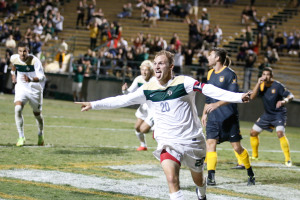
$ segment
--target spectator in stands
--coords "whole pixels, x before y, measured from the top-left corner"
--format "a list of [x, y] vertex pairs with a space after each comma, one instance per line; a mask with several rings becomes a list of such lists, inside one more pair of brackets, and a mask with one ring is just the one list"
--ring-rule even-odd
[[42, 25], [39, 19], [36, 24], [34, 26], [34, 30], [33, 31], [34, 33], [40, 35], [38, 36], [42, 35], [44, 27]]
[[88, 28], [90, 31], [90, 49], [93, 49], [91, 50], [95, 49], [97, 41], [98, 31], [99, 33], [98, 26], [97, 22], [92, 22], [94, 23], [90, 23], [90, 26], [89, 24]]
[[[92, 0], [92, 2], [88, 4], [90, 5], [87, 6], [87, 16], [86, 25], [90, 24], [91, 20], [93, 17], [94, 11], [95, 13], [96, 4], [96, 0]], [[98, 23], [97, 21], [98, 25], [101, 25]]]
[[159, 41], [157, 42], [157, 46], [158, 46], [160, 50], [166, 50], [168, 46], [166, 40], [161, 36], [160, 38], [159, 36]]
[[269, 63], [272, 64], [276, 63], [279, 59], [280, 60], [279, 56], [277, 52], [276, 48], [271, 48], [273, 47], [268, 46], [266, 51], [265, 56], [267, 58]]
[[59, 48], [63, 53], [67, 54], [68, 50], [68, 45], [63, 37], [61, 40], [60, 46], [59, 44]]
[[203, 8], [202, 10], [201, 17], [198, 21], [198, 22], [201, 26], [202, 31], [203, 30], [206, 30], [206, 26], [210, 24], [208, 10], [207, 12], [207, 8]]
[[293, 53], [294, 55], [293, 49], [295, 48], [296, 44], [296, 42], [295, 37], [293, 32], [290, 32], [289, 35], [285, 32], [287, 31], [284, 31], [284, 36], [286, 39], [286, 47], [288, 54], [292, 55]]
[[203, 40], [203, 44], [201, 48], [201, 50], [210, 50], [214, 47], [216, 47], [217, 42], [217, 38], [213, 31], [209, 31], [205, 32], [205, 34]]
[[44, 40], [45, 44], [54, 37], [55, 30], [53, 26], [52, 27], [52, 23], [50, 20], [44, 28]]
[[63, 27], [64, 17], [59, 13], [61, 12], [57, 12], [55, 17], [53, 18], [53, 22], [55, 26], [54, 25], [55, 29], [55, 39], [56, 41], [58, 37], [58, 33], [63, 31]]
[[214, 29], [213, 30], [216, 37], [216, 46], [219, 46], [223, 37], [223, 32], [219, 25], [215, 25]]
[[75, 74], [73, 78], [72, 89], [73, 94], [73, 98], [74, 102], [77, 101], [82, 101], [82, 85], [84, 77], [85, 71], [85, 65], [81, 64], [75, 64], [77, 65], [73, 65], [73, 71]]
[[79, 1], [78, 3], [77, 10], [77, 16], [76, 27], [78, 30], [79, 26], [80, 21], [81, 23], [82, 24], [80, 25], [85, 26], [84, 22], [84, 18], [85, 4], [84, 6], [83, 1]]
[[249, 91], [251, 84], [251, 79], [253, 67], [256, 61], [257, 57], [256, 53], [254, 52], [252, 51], [254, 50], [249, 49], [247, 52], [245, 60], [244, 75], [244, 79], [243, 90], [245, 91]]
[[155, 2], [152, 7], [149, 8], [149, 20], [151, 24], [150, 25], [151, 28], [152, 26], [155, 27], [157, 26], [157, 20], [159, 20], [160, 19], [159, 8], [157, 4]]
[[160, 16], [162, 16], [166, 19], [168, 19], [170, 12], [170, 7], [166, 2], [165, 0], [161, 0], [159, 4], [158, 3]]
[[33, 32], [31, 28], [27, 28], [26, 33], [25, 31], [24, 37], [27, 43], [31, 43], [30, 42], [33, 37]]
[[196, 21], [198, 18], [198, 12], [199, 0], [193, 0], [192, 3], [193, 1], [192, 7], [190, 9], [189, 13], [192, 18]]
[[33, 15], [31, 17], [31, 23], [34, 24], [38, 22], [38, 19], [39, 21], [41, 17], [39, 11], [37, 10], [35, 10]]
[[249, 50], [249, 45], [247, 41], [244, 41], [240, 47], [239, 50], [237, 57], [237, 61], [245, 61], [245, 59], [247, 54], [248, 48]]
[[65, 51], [64, 53], [62, 49], [58, 49], [58, 51], [55, 58], [55, 61], [57, 61], [59, 65], [59, 73], [63, 72], [62, 66], [65, 58]]
[[10, 51], [12, 55], [14, 51], [14, 50], [16, 47], [16, 41], [14, 39], [12, 34], [10, 35], [9, 36], [5, 43], [6, 51]]
[[248, 25], [249, 24], [251, 19], [253, 19], [253, 11], [249, 5], [247, 5], [243, 10], [241, 14], [241, 23], [244, 24]]
[[21, 41], [19, 40], [23, 37], [22, 36], [19, 26], [16, 26], [13, 33], [14, 39], [17, 41]]
[[197, 43], [201, 42], [201, 47], [202, 45], [202, 41], [200, 40], [202, 40], [199, 33], [200, 31], [200, 27], [198, 26], [194, 20], [191, 20], [187, 19], [187, 22], [189, 26], [189, 33], [188, 48], [193, 48], [195, 47]]
[[96, 11], [94, 11], [92, 20], [95, 20], [99, 25], [104, 23], [104, 14], [101, 8], [100, 8]]
[[[257, 37], [260, 42], [260, 44], [259, 44], [262, 50], [264, 49], [264, 44], [263, 39], [265, 34], [265, 30], [269, 22], [268, 23], [268, 18], [267, 18], [264, 16], [262, 16], [260, 20], [256, 18], [258, 17], [257, 16], [256, 12], [253, 12], [254, 21], [256, 22], [257, 26]], [[267, 13], [268, 17], [270, 17], [270, 13]]]
[[126, 4], [124, 4], [123, 7], [123, 11], [117, 15], [119, 18], [131, 17], [133, 9], [132, 8], [132, 4], [130, 3]]
[[267, 26], [266, 29], [266, 33], [267, 41], [266, 45], [267, 47], [269, 46], [273, 47], [274, 45], [275, 31], [276, 27], [274, 24], [271, 26]]
[[182, 51], [182, 47], [180, 46], [177, 51], [176, 53], [175, 51], [174, 58], [174, 66], [173, 71], [175, 74], [176, 75], [182, 74], [183, 72], [183, 66], [184, 56]]
[[8, 5], [8, 12], [14, 14], [16, 14], [18, 11], [19, 5], [17, 1], [18, 0], [13, 0], [13, 2]]
[[258, 74], [257, 78], [260, 78], [262, 75], [263, 69], [267, 67], [270, 67], [270, 63], [268, 62], [268, 58], [266, 57], [264, 57], [264, 62], [260, 64], [259, 62], [258, 67]]
[[184, 53], [185, 57], [184, 61], [185, 59], [185, 65], [192, 65], [194, 53], [195, 52], [191, 49], [186, 49]]
[[245, 39], [249, 45], [250, 47], [252, 45], [254, 40], [253, 31], [251, 27], [251, 26], [248, 25], [246, 26]]
[[186, 18], [188, 15], [191, 8], [192, 7], [190, 3], [187, 2], [187, 0], [185, 0], [181, 3], [179, 11], [179, 17], [184, 18]]
[[30, 47], [31, 45], [31, 50], [32, 54], [34, 54], [37, 58], [41, 59], [40, 58], [42, 51], [42, 42], [40, 41], [40, 37], [39, 35], [35, 35], [33, 42], [32, 40]]
[[276, 48], [277, 52], [281, 53], [283, 49], [284, 49], [286, 45], [285, 44], [285, 38], [283, 36], [282, 32], [278, 31], [277, 34], [277, 35], [274, 41], [274, 48]]

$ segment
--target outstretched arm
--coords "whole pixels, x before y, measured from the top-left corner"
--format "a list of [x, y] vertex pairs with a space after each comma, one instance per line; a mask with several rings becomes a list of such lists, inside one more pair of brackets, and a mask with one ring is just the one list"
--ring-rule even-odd
[[135, 92], [131, 93], [127, 95], [120, 95], [115, 97], [111, 97], [96, 101], [90, 102], [75, 102], [76, 104], [80, 104], [82, 108], [81, 111], [87, 111], [91, 109], [99, 110], [102, 109], [113, 109], [118, 108], [125, 107], [136, 104], [141, 104], [146, 102], [146, 98], [143, 92], [143, 91], [142, 87]]
[[202, 87], [202, 93], [205, 95], [218, 100], [233, 103], [242, 103], [249, 102], [251, 92], [243, 93], [238, 93], [232, 92], [225, 90], [219, 88], [213, 85], [209, 84], [204, 84]]

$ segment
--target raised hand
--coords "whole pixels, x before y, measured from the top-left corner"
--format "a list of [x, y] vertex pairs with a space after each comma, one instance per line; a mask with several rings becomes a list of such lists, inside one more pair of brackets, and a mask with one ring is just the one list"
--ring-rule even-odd
[[81, 106], [81, 111], [84, 112], [82, 111], [87, 111], [91, 109], [92, 107], [90, 102], [73, 102], [76, 104], [80, 104]]

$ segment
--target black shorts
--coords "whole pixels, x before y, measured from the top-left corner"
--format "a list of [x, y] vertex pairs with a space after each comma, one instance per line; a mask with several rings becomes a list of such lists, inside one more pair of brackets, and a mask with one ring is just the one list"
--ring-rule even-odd
[[261, 115], [255, 123], [257, 126], [264, 130], [266, 130], [270, 132], [272, 132], [275, 127], [280, 126], [286, 126], [286, 122], [287, 118], [286, 114], [278, 115], [272, 115], [264, 113], [265, 114]]
[[214, 139], [218, 140], [218, 144], [223, 142], [226, 141], [233, 142], [237, 142], [241, 140], [242, 138], [241, 134], [240, 133], [240, 129], [238, 117], [233, 115], [233, 116], [230, 117], [223, 121], [212, 121], [208, 120], [207, 122], [206, 129], [206, 139]]

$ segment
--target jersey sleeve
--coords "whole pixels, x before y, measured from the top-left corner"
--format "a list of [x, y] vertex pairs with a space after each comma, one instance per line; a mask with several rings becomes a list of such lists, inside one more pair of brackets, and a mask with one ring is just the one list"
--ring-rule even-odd
[[230, 79], [229, 80], [228, 87], [228, 91], [234, 92], [238, 92], [239, 90], [239, 88], [237, 82], [237, 77], [235, 73], [232, 73], [232, 75]]
[[282, 84], [280, 84], [280, 95], [285, 98], [285, 97], [292, 96], [294, 95]]
[[212, 98], [215, 99], [232, 103], [242, 103], [242, 97], [243, 93], [238, 93], [232, 92], [225, 90], [219, 88], [211, 84], [202, 84], [201, 87], [202, 88], [201, 90], [204, 95]]
[[92, 108], [93, 109], [97, 110], [106, 109], [113, 109], [118, 108], [125, 107], [136, 104], [142, 104], [146, 102], [146, 98], [143, 91], [143, 87], [140, 87], [138, 90], [132, 93], [130, 93], [126, 95], [120, 95], [115, 97], [111, 97], [96, 101], [91, 102]]
[[38, 77], [39, 81], [39, 82], [43, 82], [45, 79], [44, 71], [42, 65], [41, 61], [39, 59], [35, 58], [35, 61], [34, 65], [36, 76]]
[[138, 79], [139, 75], [137, 78], [135, 78], [131, 85], [127, 90], [127, 93], [131, 93], [136, 91], [139, 87], [138, 86]]

